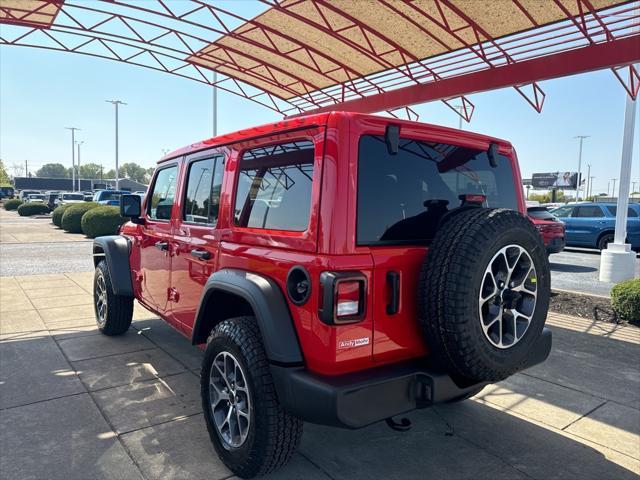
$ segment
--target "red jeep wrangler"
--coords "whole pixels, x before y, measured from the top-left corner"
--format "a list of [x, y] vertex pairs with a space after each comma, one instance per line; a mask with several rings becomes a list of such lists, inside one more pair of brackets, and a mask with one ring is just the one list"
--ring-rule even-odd
[[205, 350], [201, 374], [201, 393], [205, 419], [213, 445], [226, 465], [242, 478], [265, 474], [287, 463], [300, 441], [303, 421], [356, 429], [384, 419], [396, 430], [410, 427], [407, 418], [397, 423], [392, 417], [421, 407], [468, 398], [485, 386], [545, 360], [551, 348], [551, 334], [544, 326], [551, 287], [547, 257], [540, 235], [526, 217], [516, 153], [508, 142], [462, 131], [413, 122], [356, 114], [334, 112], [285, 121], [214, 138], [176, 151], [160, 161], [145, 201], [131, 194], [121, 197], [121, 214], [130, 219], [118, 235], [95, 239], [95, 308], [99, 329], [106, 335], [124, 334], [131, 324], [134, 298]]

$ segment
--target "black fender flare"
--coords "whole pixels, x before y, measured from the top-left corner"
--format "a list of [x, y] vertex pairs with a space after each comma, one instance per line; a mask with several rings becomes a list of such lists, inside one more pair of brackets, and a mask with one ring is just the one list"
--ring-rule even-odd
[[205, 316], [207, 303], [215, 292], [222, 292], [240, 297], [250, 305], [255, 315], [263, 340], [265, 350], [268, 360], [273, 363], [288, 365], [294, 364], [303, 365], [303, 358], [298, 339], [290, 312], [283, 294], [279, 286], [270, 278], [251, 272], [234, 269], [223, 269], [212, 274], [205, 284], [196, 315], [192, 337], [192, 344], [196, 345], [204, 343], [210, 333]]
[[114, 294], [124, 296], [133, 297], [134, 293], [131, 275], [130, 260], [129, 262], [130, 248], [129, 241], [126, 237], [119, 235], [112, 235], [110, 236], [103, 236], [95, 238], [93, 244], [93, 255], [94, 267], [96, 267], [103, 257], [105, 258], [111, 279]]

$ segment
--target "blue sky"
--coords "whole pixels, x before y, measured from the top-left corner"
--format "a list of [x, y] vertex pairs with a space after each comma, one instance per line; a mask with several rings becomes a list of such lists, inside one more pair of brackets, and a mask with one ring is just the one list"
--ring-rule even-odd
[[[131, 65], [80, 55], [18, 47], [0, 47], [0, 157], [8, 167], [28, 160], [32, 171], [45, 163], [56, 162], [70, 166], [70, 133], [63, 127], [72, 126], [82, 128], [77, 137], [85, 142], [82, 148], [82, 162], [102, 163], [106, 170], [114, 167], [114, 108], [104, 100], [117, 98], [129, 104], [120, 108], [120, 161], [152, 166], [166, 148], [170, 150], [211, 136], [212, 98], [211, 88], [193, 81]], [[575, 135], [592, 135], [584, 143], [583, 170], [590, 162], [596, 192], [606, 192], [610, 179], [619, 177], [625, 96], [625, 90], [609, 70], [540, 83], [547, 96], [542, 114], [538, 114], [511, 88], [469, 96], [476, 108], [471, 124], [462, 128], [510, 140], [517, 148], [523, 176], [528, 177], [534, 172], [577, 170], [578, 144]], [[219, 97], [219, 134], [277, 120], [279, 115], [244, 99], [222, 92]], [[414, 107], [421, 121], [456, 127], [458, 116], [439, 101]], [[637, 125], [632, 180], [640, 183], [640, 118]]]

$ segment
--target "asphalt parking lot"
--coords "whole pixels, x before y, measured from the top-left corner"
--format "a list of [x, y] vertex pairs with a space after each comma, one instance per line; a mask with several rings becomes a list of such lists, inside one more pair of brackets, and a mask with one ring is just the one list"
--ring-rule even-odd
[[[216, 456], [209, 442], [200, 407], [198, 373], [202, 352], [151, 313], [136, 305], [133, 328], [122, 337], [104, 337], [96, 330], [93, 317], [91, 261], [84, 271], [34, 275], [27, 261], [10, 275], [0, 275], [0, 479], [225, 479], [232, 476]], [[547, 362], [487, 388], [471, 400], [457, 404], [439, 406], [409, 414], [414, 427], [407, 433], [394, 432], [381, 423], [354, 432], [306, 424], [301, 447], [290, 465], [271, 477], [280, 479], [403, 478], [484, 479], [631, 479], [640, 476], [640, 329], [550, 313], [547, 322], [554, 334], [554, 348]], [[43, 225], [33, 236], [47, 235]], [[58, 237], [49, 243], [63, 244]]]
[[[600, 252], [594, 249], [568, 248], [562, 252], [550, 255], [549, 260], [552, 279], [552, 288], [610, 297], [611, 288], [615, 285], [613, 283], [603, 282], [599, 282]], [[636, 258], [636, 277], [640, 277], [640, 258]]]

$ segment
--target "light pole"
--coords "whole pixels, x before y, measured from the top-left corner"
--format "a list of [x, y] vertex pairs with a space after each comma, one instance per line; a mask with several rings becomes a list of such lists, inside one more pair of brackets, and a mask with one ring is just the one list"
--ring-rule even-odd
[[615, 197], [616, 193], [616, 184], [617, 178], [613, 178], [612, 180], [613, 184], [612, 192], [611, 193], [611, 197]]
[[591, 164], [588, 164], [588, 169], [587, 176], [585, 180], [585, 198], [586, 200], [589, 196], [590, 195], [589, 186], [590, 172]]
[[589, 181], [589, 190], [592, 196], [593, 196], [593, 178], [594, 180], [595, 176], [590, 176]]
[[583, 140], [591, 136], [579, 135], [574, 137], [579, 139], [579, 145], [578, 168], [577, 175], [576, 198], [576, 204], [579, 200], [579, 193], [581, 181], [581, 164], [582, 158]]
[[118, 146], [118, 105], [127, 105], [126, 103], [119, 100], [106, 100], [106, 102], [113, 104], [115, 107], [115, 158], [116, 190], [119, 190], [119, 167]]
[[78, 183], [78, 191], [81, 191], [81, 182], [80, 177], [81, 179], [80, 170], [80, 160], [81, 156], [80, 155], [81, 151], [80, 148], [84, 141], [78, 141], [76, 142], [77, 146], [77, 163], [78, 179], [77, 177]]
[[71, 130], [72, 148], [72, 191], [75, 191], [75, 131], [80, 129], [76, 127], [65, 127], [65, 129]]

